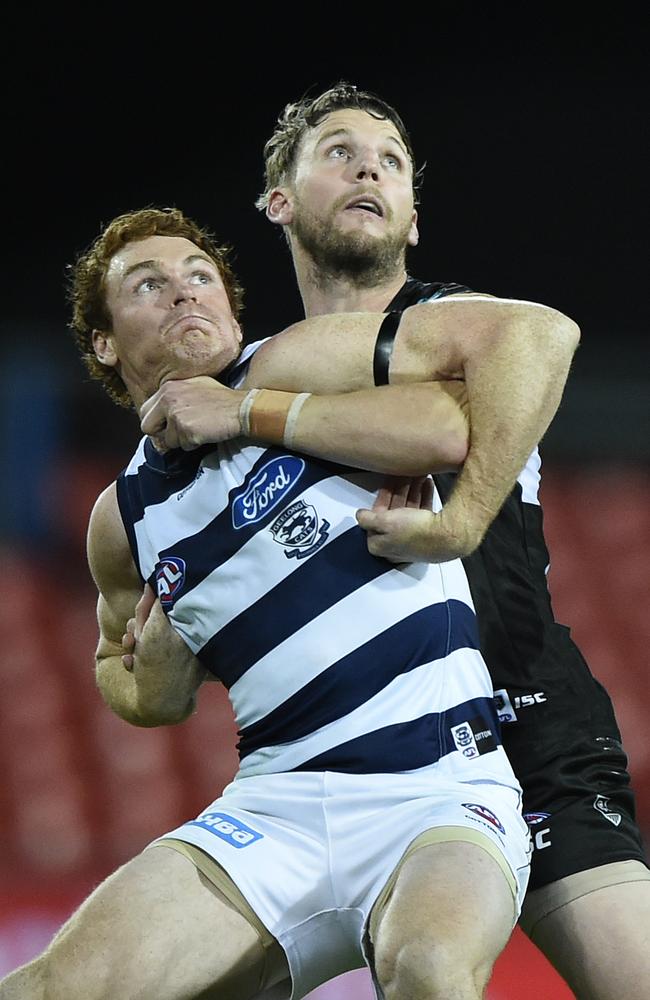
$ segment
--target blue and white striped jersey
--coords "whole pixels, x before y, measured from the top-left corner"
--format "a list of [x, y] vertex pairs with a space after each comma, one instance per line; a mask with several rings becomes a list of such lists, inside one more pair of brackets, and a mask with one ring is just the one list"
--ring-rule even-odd
[[188, 453], [159, 454], [145, 438], [118, 481], [118, 501], [138, 570], [157, 592], [170, 621], [199, 659], [228, 689], [240, 731], [240, 775], [315, 769], [360, 773], [409, 771], [433, 764], [443, 756], [454, 753], [471, 780], [492, 780], [517, 785], [502, 750], [490, 679], [478, 647], [477, 626], [467, 580], [460, 561], [396, 566], [369, 553], [354, 511], [372, 505], [381, 477], [287, 452], [234, 441]]

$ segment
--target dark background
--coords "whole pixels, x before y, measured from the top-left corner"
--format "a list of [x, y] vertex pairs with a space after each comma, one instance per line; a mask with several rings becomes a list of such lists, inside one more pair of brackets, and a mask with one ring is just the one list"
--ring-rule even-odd
[[420, 209], [421, 245], [410, 257], [410, 271], [423, 277], [461, 281], [483, 291], [546, 302], [570, 314], [582, 327], [583, 341], [575, 363], [575, 378], [616, 381], [618, 410], [646, 373], [646, 279], [647, 97], [646, 52], [629, 4], [608, 9], [607, 19], [566, 24], [566, 8], [542, 4], [523, 22], [520, 7], [486, 12], [483, 5], [439, 3], [425, 12], [313, 7], [230, 12], [131, 10], [101, 21], [93, 30], [81, 23], [68, 27], [52, 15], [16, 15], [5, 27], [5, 216], [9, 232], [1, 344], [28, 338], [35, 350], [64, 358], [67, 370], [79, 379], [66, 338], [65, 267], [116, 213], [150, 204], [179, 206], [236, 247], [236, 266], [248, 292], [244, 320], [248, 338], [276, 330], [301, 314], [285, 242], [252, 204], [262, 185], [262, 147], [285, 103], [344, 78], [376, 92], [400, 110], [411, 133], [419, 163], [427, 162]]
[[26, 362], [52, 371], [70, 409], [65, 431], [75, 446], [105, 450], [116, 435], [131, 444], [136, 425], [88, 385], [66, 330], [65, 268], [115, 214], [147, 205], [177, 205], [236, 248], [235, 266], [247, 290], [244, 324], [247, 340], [276, 331], [302, 314], [289, 256], [281, 235], [253, 206], [262, 185], [262, 147], [285, 103], [344, 79], [376, 92], [399, 109], [411, 133], [419, 165], [426, 162], [420, 209], [421, 244], [409, 257], [410, 272], [428, 279], [455, 280], [489, 292], [548, 303], [571, 315], [582, 328], [582, 341], [562, 409], [546, 440], [547, 453], [562, 460], [599, 460], [608, 453], [647, 460], [650, 456], [647, 397], [649, 362], [646, 313], [647, 61], [640, 28], [625, 3], [603, 18], [567, 24], [565, 7], [537, 6], [524, 22], [520, 7], [486, 11], [484, 4], [439, 4], [425, 11], [311, 7], [232, 11], [132, 9], [103, 16], [96, 26], [66, 23], [52, 14], [11, 13], [5, 26], [5, 232], [8, 251], [0, 329], [0, 359], [5, 374]]

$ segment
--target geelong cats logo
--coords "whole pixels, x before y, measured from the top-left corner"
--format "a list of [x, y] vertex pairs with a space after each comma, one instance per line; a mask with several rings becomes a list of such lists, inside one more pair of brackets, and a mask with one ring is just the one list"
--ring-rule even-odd
[[306, 504], [303, 500], [298, 500], [285, 509], [270, 527], [274, 540], [285, 547], [285, 557], [301, 559], [311, 555], [321, 547], [328, 538], [329, 522], [324, 519], [320, 525], [317, 512], [313, 506]]

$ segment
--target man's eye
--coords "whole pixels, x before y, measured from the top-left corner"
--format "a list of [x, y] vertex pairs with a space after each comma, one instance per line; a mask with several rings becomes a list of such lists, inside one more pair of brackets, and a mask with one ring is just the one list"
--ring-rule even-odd
[[388, 155], [384, 157], [384, 162], [387, 167], [392, 170], [401, 170], [402, 165], [401, 160], [393, 155]]
[[345, 159], [349, 156], [349, 152], [346, 147], [342, 146], [335, 146], [330, 149], [328, 155], [331, 157], [336, 159], [341, 158]]
[[135, 287], [135, 292], [140, 293], [152, 291], [159, 287], [159, 280], [149, 277], [141, 280]]
[[205, 271], [197, 271], [192, 274], [190, 279], [193, 284], [207, 285], [213, 281], [213, 276], [209, 273]]

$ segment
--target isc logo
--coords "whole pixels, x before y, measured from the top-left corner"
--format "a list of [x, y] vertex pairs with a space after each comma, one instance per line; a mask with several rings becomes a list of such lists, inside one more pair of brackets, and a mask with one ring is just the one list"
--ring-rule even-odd
[[201, 818], [188, 824], [205, 829], [239, 849], [248, 846], [258, 840], [264, 838], [262, 834], [253, 830], [241, 822], [226, 814], [218, 813], [206, 813]]

